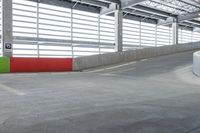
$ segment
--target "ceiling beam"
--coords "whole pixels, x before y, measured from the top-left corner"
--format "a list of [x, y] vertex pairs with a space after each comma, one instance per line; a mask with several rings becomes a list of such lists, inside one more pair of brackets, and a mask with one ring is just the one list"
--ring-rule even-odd
[[[129, 7], [134, 6], [142, 2], [147, 1], [145, 0], [121, 0], [121, 4], [120, 5], [118, 4], [121, 8], [121, 9], [125, 9]], [[102, 8], [100, 12], [101, 15], [108, 14], [114, 12], [116, 9], [116, 5], [111, 5], [110, 7], [106, 9], [107, 8]]]
[[165, 20], [159, 20], [157, 24], [158, 25], [169, 25], [173, 23], [174, 22], [174, 18], [170, 18], [172, 17], [168, 18]]
[[181, 22], [187, 20], [192, 20], [192, 19], [200, 17], [200, 11], [195, 12], [184, 15], [179, 15], [178, 17], [178, 21]]
[[131, 14], [125, 15], [125, 13], [123, 18], [126, 19], [137, 21], [139, 21], [152, 24], [156, 24], [157, 22], [157, 20], [152, 18], [146, 18], [141, 16], [133, 15], [135, 14]]
[[199, 25], [200, 27], [200, 21], [195, 20], [191, 20], [189, 21], [185, 21], [191, 23], [192, 24]]
[[189, 23], [191, 22], [184, 22], [179, 24], [184, 25], [188, 27], [196, 27], [200, 28], [200, 25]]
[[100, 1], [106, 2], [110, 3], [121, 4], [120, 0], [97, 0]]
[[200, 27], [194, 27], [193, 30], [195, 32], [200, 32]]
[[95, 6], [102, 7], [109, 8], [109, 3], [106, 3], [101, 1], [93, 0], [71, 0], [74, 2], [79, 2], [92, 5]]
[[163, 11], [149, 7], [148, 7], [141, 5], [137, 5], [130, 8], [133, 9], [145, 12], [150, 13], [161, 16], [168, 17], [175, 16], [173, 14]]
[[[195, 12], [184, 15], [179, 15], [177, 16], [178, 22], [180, 22], [188, 20], [192, 20], [192, 19], [200, 17], [200, 11]], [[162, 20], [158, 21], [158, 25], [167, 25], [173, 23], [173, 18], [169, 18], [165, 21]]]
[[188, 30], [189, 31], [193, 31], [193, 25], [182, 23], [184, 24], [179, 24], [179, 29]]
[[121, 5], [122, 10], [123, 9], [134, 6], [142, 2], [147, 1], [145, 0], [122, 0]]
[[[135, 21], [139, 21], [152, 24], [157, 24], [157, 20], [152, 18], [145, 18], [145, 17], [132, 14], [127, 14], [123, 12], [123, 19], [134, 20]], [[114, 13], [112, 13], [110, 14], [107, 15], [110, 16], [114, 17]]]
[[[79, 4], [79, 3], [74, 7], [74, 3], [66, 0], [39, 0], [39, 3], [49, 4], [50, 5], [62, 7], [66, 8], [70, 8], [75, 7], [74, 8], [74, 9], [78, 9], [79, 10], [91, 12], [95, 13], [99, 13], [100, 11], [100, 9], [93, 6], [88, 6], [83, 4]], [[38, 2], [38, 0], [27, 0], [29, 1]]]
[[192, 0], [179, 0], [179, 1], [190, 5], [195, 7], [200, 8], [200, 2], [199, 2]]
[[111, 4], [110, 4], [109, 8], [101, 8], [100, 11], [100, 15], [106, 15], [112, 13], [116, 10], [117, 10], [117, 4], [113, 3]]
[[122, 10], [126, 13], [132, 14], [144, 17], [149, 18], [151, 18], [159, 20], [159, 19], [166, 20], [167, 17], [165, 17], [153, 14], [141, 11], [131, 9], [127, 8], [127, 9]]

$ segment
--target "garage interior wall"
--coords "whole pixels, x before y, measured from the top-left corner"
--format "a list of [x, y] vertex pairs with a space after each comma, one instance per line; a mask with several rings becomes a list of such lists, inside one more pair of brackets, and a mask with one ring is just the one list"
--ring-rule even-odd
[[[14, 38], [13, 51], [13, 57], [45, 57], [60, 58], [75, 57], [98, 54], [101, 54], [109, 52], [114, 52], [114, 37], [115, 33], [114, 24], [114, 17], [110, 16], [100, 16], [99, 14], [82, 11], [49, 5], [29, 1], [25, 0], [13, 0], [13, 34]], [[153, 47], [167, 45], [172, 45], [172, 28], [165, 26], [156, 26], [158, 25], [133, 20], [123, 19], [123, 50], [136, 49], [148, 47]], [[179, 29], [179, 39], [180, 43], [196, 42], [200, 40], [200, 33]]]

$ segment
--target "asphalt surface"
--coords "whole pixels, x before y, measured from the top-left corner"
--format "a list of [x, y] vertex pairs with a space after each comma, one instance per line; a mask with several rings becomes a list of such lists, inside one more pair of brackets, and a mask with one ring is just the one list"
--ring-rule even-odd
[[70, 73], [46, 73], [14, 74], [6, 74], [0, 75], [0, 133], [200, 133], [200, 78], [197, 78], [192, 72], [192, 52], [186, 52], [177, 54], [159, 57], [151, 59], [134, 62], [90, 70], [82, 72]]

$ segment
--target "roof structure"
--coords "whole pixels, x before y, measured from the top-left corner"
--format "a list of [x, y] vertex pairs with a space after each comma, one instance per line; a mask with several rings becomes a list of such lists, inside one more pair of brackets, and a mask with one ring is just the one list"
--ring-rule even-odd
[[[58, 1], [63, 1], [68, 2], [65, 4], [73, 8], [91, 11], [92, 12], [97, 12], [101, 14], [101, 15], [106, 14], [112, 14], [117, 7], [119, 5], [122, 9], [124, 13], [124, 17], [126, 17], [130, 19], [141, 20], [152, 23], [156, 23], [159, 25], [170, 25], [173, 21], [174, 18], [177, 18], [180, 26], [183, 26], [191, 28], [200, 28], [200, 18], [199, 20], [200, 12], [200, 2], [199, 0], [56, 0]], [[40, 0], [40, 2], [46, 1], [48, 0]]]

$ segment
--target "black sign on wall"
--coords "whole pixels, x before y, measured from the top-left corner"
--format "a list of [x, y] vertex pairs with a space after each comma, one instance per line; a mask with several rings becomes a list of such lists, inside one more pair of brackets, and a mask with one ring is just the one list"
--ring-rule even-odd
[[12, 44], [10, 43], [5, 43], [5, 49], [7, 50], [11, 50], [12, 48]]

